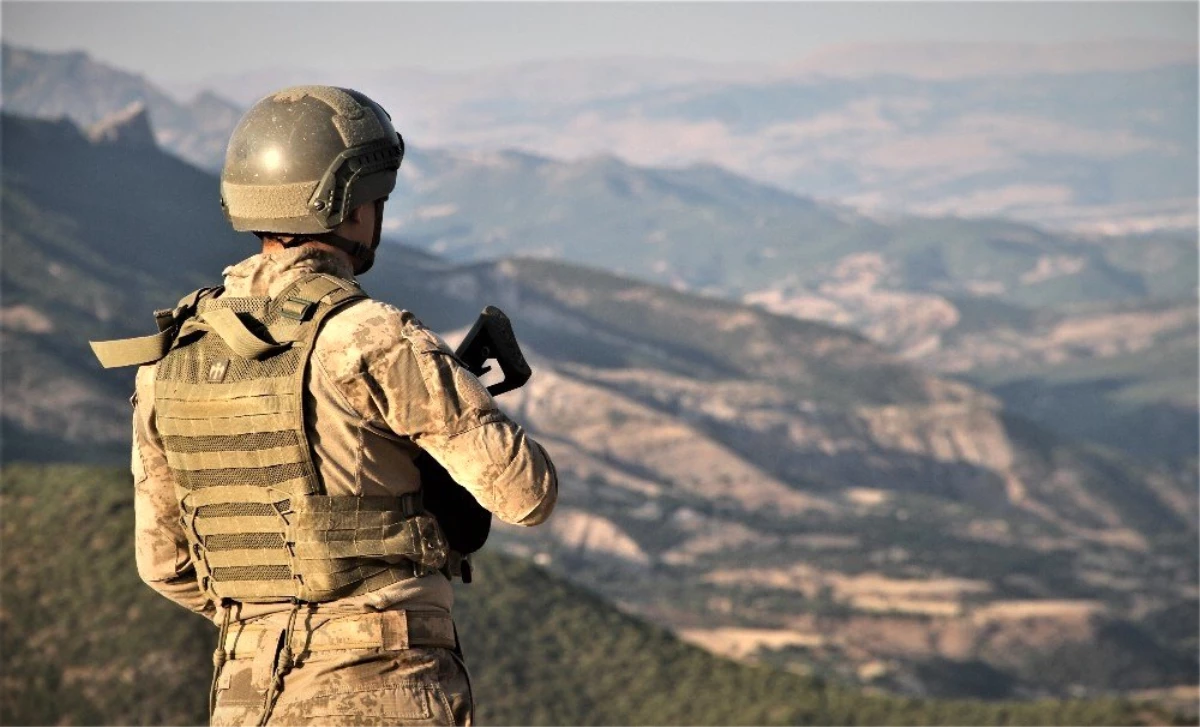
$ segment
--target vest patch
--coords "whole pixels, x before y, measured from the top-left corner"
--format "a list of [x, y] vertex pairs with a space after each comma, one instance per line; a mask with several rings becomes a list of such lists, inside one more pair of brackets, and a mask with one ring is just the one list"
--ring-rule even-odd
[[208, 383], [221, 383], [225, 377], [229, 367], [229, 359], [224, 359], [213, 362], [209, 369], [207, 379]]

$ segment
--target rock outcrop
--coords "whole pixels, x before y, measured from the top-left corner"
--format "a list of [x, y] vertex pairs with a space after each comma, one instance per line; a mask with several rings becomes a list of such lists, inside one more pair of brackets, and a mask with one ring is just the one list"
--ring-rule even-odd
[[86, 132], [87, 137], [94, 143], [137, 149], [155, 148], [157, 145], [146, 105], [142, 102], [138, 101], [90, 126]]

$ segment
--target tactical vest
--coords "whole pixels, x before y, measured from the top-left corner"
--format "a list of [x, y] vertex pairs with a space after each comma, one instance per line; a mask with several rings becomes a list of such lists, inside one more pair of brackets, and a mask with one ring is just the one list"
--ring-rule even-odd
[[[448, 545], [436, 519], [423, 508], [420, 492], [398, 497], [327, 496], [322, 489], [304, 427], [305, 373], [321, 323], [343, 307], [367, 297], [354, 283], [329, 275], [308, 275], [274, 297], [223, 297], [219, 289], [198, 291], [167, 316], [158, 313], [163, 350], [155, 381], [156, 423], [175, 482], [181, 517], [201, 589], [214, 598], [250, 602], [295, 601], [322, 602], [369, 592], [409, 578], [430, 574], [447, 565]], [[102, 347], [93, 346], [104, 363]]]

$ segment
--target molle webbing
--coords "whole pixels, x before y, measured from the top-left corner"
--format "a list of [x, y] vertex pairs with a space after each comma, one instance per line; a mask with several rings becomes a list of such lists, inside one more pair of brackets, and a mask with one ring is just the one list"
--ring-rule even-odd
[[303, 405], [305, 371], [321, 321], [341, 307], [366, 296], [352, 283], [328, 275], [309, 275], [274, 298], [209, 298], [201, 301], [194, 316], [181, 326], [173, 350], [157, 365], [156, 422], [177, 487], [183, 521], [202, 588], [212, 596], [245, 601], [285, 600], [326, 601], [369, 591], [438, 569], [446, 562], [446, 544], [434, 518], [423, 511], [419, 494], [400, 497], [329, 497], [322, 493], [305, 433]]
[[306, 601], [321, 601], [363, 593], [437, 569], [446, 558], [435, 519], [421, 511], [419, 495], [365, 498], [306, 495], [281, 498], [270, 489], [241, 486], [221, 486], [190, 493], [181, 508], [183, 525], [198, 551], [194, 552], [198, 577], [218, 595], [244, 601], [296, 598]]

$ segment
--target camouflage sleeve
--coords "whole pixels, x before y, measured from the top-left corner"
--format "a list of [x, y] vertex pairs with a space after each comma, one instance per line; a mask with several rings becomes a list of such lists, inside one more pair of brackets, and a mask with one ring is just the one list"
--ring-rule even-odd
[[441, 464], [479, 503], [507, 523], [536, 526], [548, 517], [557, 499], [557, 473], [546, 451], [498, 408], [484, 386], [459, 362], [445, 343], [409, 313], [374, 300], [358, 304], [331, 319], [318, 344], [318, 360], [349, 402], [366, 421], [412, 440]]
[[134, 479], [135, 543], [137, 569], [142, 580], [160, 594], [186, 608], [213, 617], [214, 605], [199, 589], [186, 538], [179, 520], [179, 508], [174, 491], [174, 485], [160, 438], [154, 424], [154, 404], [153, 367], [142, 367], [138, 372], [134, 397], [132, 469]]

